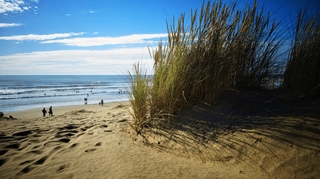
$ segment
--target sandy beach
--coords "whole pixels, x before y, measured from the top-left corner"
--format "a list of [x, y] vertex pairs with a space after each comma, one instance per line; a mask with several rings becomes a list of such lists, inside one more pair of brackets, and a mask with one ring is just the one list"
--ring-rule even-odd
[[166, 178], [318, 178], [320, 174], [319, 168], [320, 160], [320, 137], [319, 100], [308, 103], [291, 104], [276, 97], [266, 100], [263, 95], [256, 93], [239, 94], [235, 92], [231, 92], [221, 98], [221, 103], [214, 107], [199, 103], [187, 111], [181, 113], [176, 121], [170, 127], [159, 129], [149, 127], [141, 136], [135, 136], [130, 127], [131, 117], [128, 112], [130, 106], [128, 102], [114, 103], [108, 103], [103, 106], [95, 105], [88, 105], [53, 108], [53, 116], [42, 117], [41, 109], [31, 110], [12, 113], [13, 119], [7, 118], [9, 114], [0, 119], [0, 178]]

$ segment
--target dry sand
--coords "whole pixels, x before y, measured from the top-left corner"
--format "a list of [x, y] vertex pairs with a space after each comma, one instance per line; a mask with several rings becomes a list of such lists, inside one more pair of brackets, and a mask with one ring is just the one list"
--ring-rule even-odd
[[165, 127], [160, 123], [153, 123], [155, 128], [145, 125], [145, 132], [136, 137], [129, 126], [131, 118], [128, 112], [129, 107], [128, 103], [110, 103], [103, 106], [93, 105], [75, 106], [59, 108], [53, 108], [54, 116], [42, 117], [41, 109], [11, 113], [14, 119], [0, 118], [0, 178], [125, 178], [320, 178], [320, 137], [319, 100], [306, 103], [293, 103], [286, 101], [272, 94], [265, 95], [248, 92], [244, 93], [230, 92], [223, 96], [216, 107], [211, 107], [200, 103], [183, 113], [169, 126]]

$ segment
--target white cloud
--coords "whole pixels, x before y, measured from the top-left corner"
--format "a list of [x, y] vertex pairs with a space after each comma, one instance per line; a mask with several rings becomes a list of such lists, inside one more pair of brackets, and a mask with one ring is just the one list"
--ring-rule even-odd
[[12, 1], [14, 0], [10, 1], [0, 0], [0, 13], [13, 12], [23, 12], [23, 9], [20, 7], [21, 1]]
[[157, 39], [167, 37], [167, 34], [163, 33], [164, 34], [136, 34], [124, 36], [114, 37], [93, 37], [73, 38], [65, 39], [51, 40], [40, 42], [45, 44], [52, 43], [60, 43], [69, 46], [77, 46], [82, 47], [97, 46], [108, 45], [129, 44], [149, 43], [153, 41], [147, 40], [150, 39]]
[[26, 10], [28, 10], [32, 8], [31, 6], [28, 6], [29, 4], [34, 3], [39, 3], [39, 0], [32, 0], [29, 2], [22, 0], [0, 0], [0, 14], [3, 13], [11, 12], [12, 13], [20, 13]]
[[89, 13], [97, 13], [99, 11], [91, 11], [93, 10], [89, 11]]
[[[18, 4], [24, 4], [24, 0], [10, 0], [17, 3]], [[9, 0], [8, 0], [9, 2], [11, 1]]]
[[150, 74], [151, 72], [153, 62], [149, 54], [147, 47], [139, 48], [122, 48], [106, 50], [71, 50], [49, 51], [26, 53], [16, 54], [14, 55], [0, 56], [1, 65], [0, 68], [0, 75], [9, 74], [123, 74], [132, 68], [133, 63], [140, 61], [146, 68]]
[[23, 24], [17, 23], [0, 23], [0, 28], [7, 27], [11, 27], [20, 26]]
[[63, 38], [75, 36], [82, 35], [85, 33], [83, 32], [79, 32], [81, 33], [64, 33], [48, 34], [44, 35], [34, 34], [23, 35], [9, 36], [4, 36], [0, 37], [0, 40], [9, 40], [22, 41], [27, 40], [34, 41], [43, 40], [47, 40], [59, 38]]

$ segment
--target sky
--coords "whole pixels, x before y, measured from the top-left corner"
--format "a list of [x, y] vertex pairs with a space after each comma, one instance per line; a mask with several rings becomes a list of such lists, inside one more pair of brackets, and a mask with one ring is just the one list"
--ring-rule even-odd
[[[171, 24], [174, 17], [178, 18], [182, 13], [186, 13], [186, 19], [190, 18], [190, 10], [200, 9], [203, 0], [0, 0], [0, 75], [123, 75], [132, 69], [132, 65], [138, 62], [146, 69], [148, 73], [152, 73], [153, 62], [148, 49], [156, 49], [157, 45], [160, 40], [165, 42], [167, 37], [166, 22]], [[319, 1], [314, 0], [257, 0], [259, 5], [264, 7], [276, 19], [283, 20], [288, 22], [295, 19], [299, 8], [307, 6], [313, 11], [320, 9]], [[252, 4], [254, 0], [238, 0], [238, 8]], [[225, 3], [230, 3], [232, 0], [221, 0]]]

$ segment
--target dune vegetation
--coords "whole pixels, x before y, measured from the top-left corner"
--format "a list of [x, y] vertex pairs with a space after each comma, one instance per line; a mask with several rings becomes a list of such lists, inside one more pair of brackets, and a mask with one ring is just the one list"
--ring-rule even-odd
[[[247, 6], [241, 10], [237, 10], [237, 3], [225, 4], [219, 1], [213, 3], [209, 2], [203, 4], [200, 10], [192, 11], [188, 20], [183, 13], [175, 22], [174, 18], [171, 25], [167, 23], [168, 42], [159, 42], [157, 49], [150, 49], [150, 53], [154, 61], [154, 73], [151, 80], [140, 68], [138, 63], [134, 65], [134, 74], [130, 74], [131, 88], [130, 98], [133, 109], [132, 115], [134, 119], [133, 126], [138, 134], [147, 125], [151, 125], [153, 120], [161, 120], [170, 118], [179, 112], [186, 109], [192, 104], [200, 101], [208, 105], [214, 105], [221, 94], [228, 89], [244, 89], [248, 90], [271, 89], [283, 89], [285, 95], [297, 99], [302, 96], [312, 98], [319, 94], [320, 82], [320, 74], [319, 35], [320, 25], [318, 17], [306, 18], [304, 10], [297, 15], [296, 30], [283, 29], [281, 22], [274, 18], [255, 2], [252, 6]], [[285, 42], [291, 38], [292, 44], [288, 51], [283, 51]]]
[[318, 16], [306, 17], [306, 10], [303, 11], [301, 10], [298, 15], [296, 27], [294, 35], [293, 45], [292, 45], [288, 59], [288, 63], [284, 75], [284, 79], [282, 87], [285, 91], [297, 99], [311, 99], [320, 96], [320, 30], [320, 20]]

